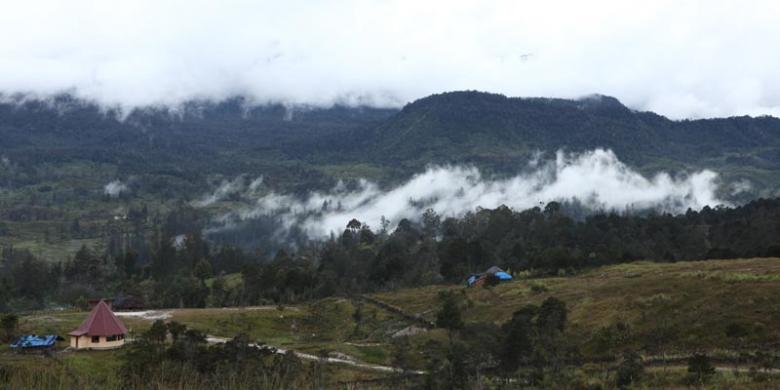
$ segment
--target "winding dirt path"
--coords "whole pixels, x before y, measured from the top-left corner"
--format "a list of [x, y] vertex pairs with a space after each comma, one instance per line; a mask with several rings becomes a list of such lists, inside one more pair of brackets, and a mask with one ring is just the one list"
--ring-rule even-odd
[[[388, 373], [400, 373], [420, 375], [424, 374], [424, 371], [412, 370], [405, 371], [398, 367], [379, 365], [362, 362], [352, 358], [348, 359], [346, 358], [328, 357], [322, 358], [312, 354], [296, 351], [291, 351], [300, 359], [315, 361], [323, 361], [334, 364], [344, 364], [363, 369]], [[210, 335], [206, 337], [208, 343], [217, 344], [225, 343], [231, 339]], [[283, 354], [288, 353], [288, 350], [271, 346], [265, 345], [263, 346], [268, 347], [275, 348], [276, 353]], [[260, 348], [261, 346], [252, 342], [249, 347]]]

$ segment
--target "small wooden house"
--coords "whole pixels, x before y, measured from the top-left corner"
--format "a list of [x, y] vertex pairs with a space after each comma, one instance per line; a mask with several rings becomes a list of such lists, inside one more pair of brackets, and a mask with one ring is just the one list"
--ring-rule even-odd
[[475, 274], [470, 275], [467, 279], [466, 285], [470, 287], [475, 286], [479, 286], [483, 285], [487, 282], [488, 278], [492, 276], [496, 278], [500, 282], [512, 280], [512, 276], [500, 268], [496, 266], [492, 266], [487, 270], [483, 273]]
[[85, 321], [75, 330], [69, 333], [70, 339], [70, 346], [75, 349], [109, 349], [121, 347], [125, 342], [125, 338], [128, 332], [125, 326], [114, 314], [108, 305], [104, 300], [100, 300], [94, 307]]
[[133, 296], [120, 296], [115, 299], [111, 307], [115, 311], [145, 310], [145, 302], [141, 299], [137, 297]]

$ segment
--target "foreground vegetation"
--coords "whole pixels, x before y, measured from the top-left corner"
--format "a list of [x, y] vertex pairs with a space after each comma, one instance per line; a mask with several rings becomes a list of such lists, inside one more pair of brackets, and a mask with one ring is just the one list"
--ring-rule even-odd
[[[316, 360], [299, 359], [303, 386], [343, 387], [352, 382], [365, 387], [427, 386], [432, 388], [473, 387], [479, 381], [489, 387], [502, 387], [617, 388], [622, 374], [632, 378], [626, 385], [637, 387], [694, 387], [699, 377], [707, 388], [769, 388], [777, 385], [779, 331], [775, 328], [780, 312], [780, 258], [763, 258], [670, 263], [664, 264], [641, 262], [600, 267], [576, 275], [523, 279], [493, 286], [469, 288], [449, 285], [397, 290], [371, 296], [405, 312], [438, 323], [433, 330], [363, 299], [325, 299], [297, 305], [222, 309], [164, 309], [148, 315], [169, 314], [167, 320], [206, 334], [228, 338], [243, 334], [244, 340], [323, 357], [349, 357], [356, 361], [399, 368], [406, 372], [425, 371], [424, 375], [403, 376], [403, 372], [393, 373]], [[37, 387], [54, 388], [75, 374], [84, 373], [88, 383], [105, 388], [118, 387], [129, 349], [106, 352], [59, 352], [56, 360], [1, 351], [0, 364], [11, 383], [34, 379]], [[76, 326], [86, 312], [36, 312], [21, 316], [18, 332], [66, 332]], [[155, 378], [171, 388], [197, 388], [194, 377], [207, 383], [208, 378], [184, 373], [191, 368], [181, 367], [165, 371], [172, 376]], [[123, 318], [138, 340], [155, 322], [135, 315]], [[706, 358], [696, 375], [688, 372], [690, 362], [697, 352]], [[550, 334], [534, 330], [538, 323], [539, 329], [559, 329]], [[511, 345], [526, 353], [513, 355]], [[526, 339], [528, 344], [512, 342]]]

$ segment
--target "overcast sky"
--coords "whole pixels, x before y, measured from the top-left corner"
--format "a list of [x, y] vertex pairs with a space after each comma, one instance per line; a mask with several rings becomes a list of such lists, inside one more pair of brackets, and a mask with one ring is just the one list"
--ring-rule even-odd
[[770, 114], [780, 117], [780, 2], [773, 1], [505, 1], [266, 1], [81, 1], [3, 0], [0, 21], [0, 91], [6, 94], [20, 92], [44, 95], [66, 91], [104, 103], [129, 107], [152, 104], [173, 104], [190, 99], [218, 99], [239, 94], [254, 98], [259, 103], [271, 100], [289, 103], [328, 104], [339, 102], [397, 106], [432, 93], [473, 88], [515, 96], [579, 97], [593, 92], [615, 96], [632, 108], [659, 112], [674, 118]]

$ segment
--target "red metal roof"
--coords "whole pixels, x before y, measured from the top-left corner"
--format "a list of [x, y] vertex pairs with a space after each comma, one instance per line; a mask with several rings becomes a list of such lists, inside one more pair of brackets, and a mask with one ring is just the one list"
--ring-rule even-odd
[[92, 310], [86, 320], [75, 330], [69, 333], [69, 335], [78, 336], [84, 335], [93, 336], [109, 336], [129, 333], [123, 324], [113, 313], [105, 301], [101, 300]]

